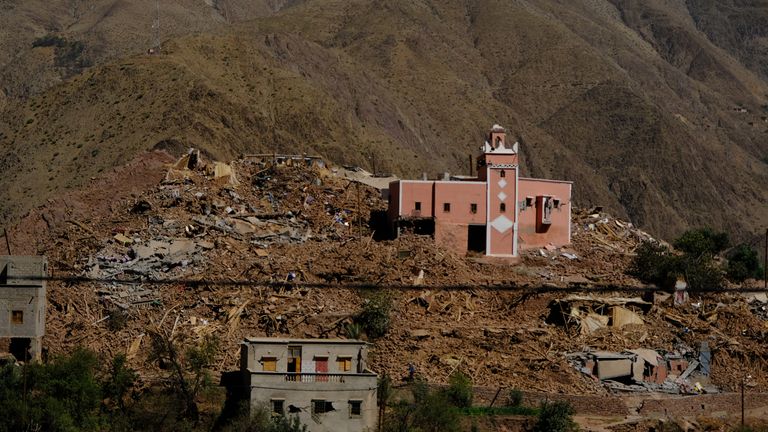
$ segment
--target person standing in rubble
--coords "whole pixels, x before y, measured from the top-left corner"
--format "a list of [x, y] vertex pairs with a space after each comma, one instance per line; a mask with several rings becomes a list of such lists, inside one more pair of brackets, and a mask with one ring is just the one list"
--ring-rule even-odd
[[415, 367], [413, 363], [414, 362], [409, 362], [408, 367], [408, 380], [409, 382], [413, 382], [415, 378]]

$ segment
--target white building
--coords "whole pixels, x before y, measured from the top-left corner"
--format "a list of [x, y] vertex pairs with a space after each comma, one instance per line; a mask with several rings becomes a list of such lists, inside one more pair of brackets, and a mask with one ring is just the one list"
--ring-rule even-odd
[[360, 340], [321, 339], [246, 338], [241, 345], [241, 371], [245, 377], [251, 407], [266, 404], [275, 415], [297, 415], [302, 423], [312, 432], [333, 432], [375, 430], [377, 422], [377, 375], [366, 368], [367, 344]]

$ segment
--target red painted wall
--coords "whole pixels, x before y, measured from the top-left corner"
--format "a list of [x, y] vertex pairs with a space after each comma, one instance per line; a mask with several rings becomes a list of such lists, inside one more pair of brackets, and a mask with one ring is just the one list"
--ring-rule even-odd
[[[519, 178], [519, 194], [518, 201], [523, 202], [528, 197], [532, 197], [534, 201], [534, 206], [528, 207], [521, 206], [519, 216], [519, 250], [544, 246], [550, 244], [557, 246], [563, 246], [570, 243], [570, 224], [572, 204], [571, 199], [571, 193], [572, 183], [539, 179]], [[548, 195], [560, 200], [560, 208], [553, 209], [550, 226], [545, 230], [537, 232], [536, 225], [536, 209], [535, 205], [536, 197], [541, 195]]]

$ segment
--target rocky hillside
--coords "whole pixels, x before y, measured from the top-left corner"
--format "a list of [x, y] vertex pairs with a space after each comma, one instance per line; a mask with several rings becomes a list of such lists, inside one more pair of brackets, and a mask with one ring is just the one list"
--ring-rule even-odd
[[[746, 237], [768, 224], [767, 86], [760, 31], [723, 21], [722, 2], [593, 0], [518, 2], [494, 0], [368, 0], [185, 2], [164, 2], [179, 36], [164, 41], [161, 56], [144, 55], [151, 30], [151, 6], [129, 6], [127, 2], [60, 2], [112, 7], [98, 20], [89, 11], [77, 26], [52, 7], [45, 18], [28, 3], [4, 2], [4, 19], [19, 17], [19, 24], [38, 23], [4, 40], [49, 31], [66, 38], [65, 48], [80, 39], [104, 52], [63, 71], [61, 67], [45, 67], [28, 59], [34, 57], [55, 63], [63, 50], [58, 45], [32, 47], [29, 37], [16, 41], [13, 61], [6, 60], [2, 85], [7, 95], [0, 125], [2, 219], [13, 218], [65, 188], [74, 188], [107, 167], [118, 166], [141, 150], [160, 148], [175, 151], [194, 145], [223, 160], [253, 151], [314, 152], [338, 162], [369, 166], [375, 157], [379, 168], [406, 176], [447, 171], [466, 173], [468, 157], [489, 125], [496, 122], [507, 126], [522, 142], [524, 170], [530, 175], [575, 180], [576, 201], [583, 206], [597, 204], [667, 238], [687, 227], [707, 224]], [[740, 3], [728, 12], [757, 24], [768, 11]], [[57, 85], [51, 74], [66, 77]], [[228, 3], [233, 15], [220, 12]]]

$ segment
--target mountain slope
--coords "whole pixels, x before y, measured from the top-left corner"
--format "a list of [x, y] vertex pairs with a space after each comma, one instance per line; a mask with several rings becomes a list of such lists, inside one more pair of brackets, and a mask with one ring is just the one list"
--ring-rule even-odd
[[[84, 65], [99, 64], [133, 54], [145, 52], [154, 47], [158, 36], [161, 40], [197, 32], [219, 33], [231, 23], [271, 15], [285, 7], [300, 3], [296, 0], [130, 0], [0, 0], [0, 27], [15, 30], [0, 33], [0, 91], [8, 98], [25, 97], [36, 94], [82, 70]], [[34, 47], [41, 38], [54, 34], [72, 43], [80, 43], [83, 51], [67, 59], [57, 58], [51, 51]]]
[[408, 176], [446, 171], [467, 172], [467, 155], [474, 152], [485, 129], [495, 121], [508, 127], [522, 142], [524, 173], [576, 181], [576, 201], [583, 206], [598, 204], [668, 238], [691, 225], [712, 225], [745, 236], [768, 223], [765, 102], [768, 88], [763, 80], [701, 31], [685, 2], [573, 1], [510, 2], [497, 0], [344, 1], [328, 0], [293, 4], [268, 16], [165, 42], [162, 56], [136, 56], [89, 69], [59, 86], [24, 100], [10, 100], [0, 130], [4, 151], [1, 198], [18, 206], [3, 208], [3, 218], [13, 217], [63, 187], [76, 187], [103, 167], [117, 165], [135, 152], [156, 147], [177, 150], [194, 145], [221, 159], [252, 151], [317, 152], [336, 162], [370, 165], [375, 157], [378, 168]]

